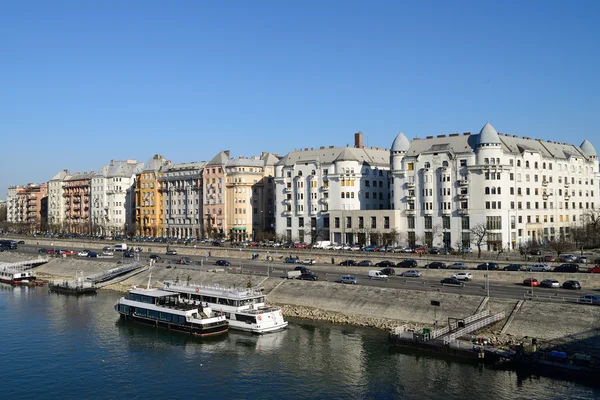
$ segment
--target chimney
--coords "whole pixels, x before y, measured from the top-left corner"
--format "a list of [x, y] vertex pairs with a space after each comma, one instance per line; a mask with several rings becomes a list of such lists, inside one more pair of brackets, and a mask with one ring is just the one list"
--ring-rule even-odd
[[361, 132], [358, 132], [354, 134], [355, 143], [354, 146], [356, 148], [363, 148], [363, 136]]

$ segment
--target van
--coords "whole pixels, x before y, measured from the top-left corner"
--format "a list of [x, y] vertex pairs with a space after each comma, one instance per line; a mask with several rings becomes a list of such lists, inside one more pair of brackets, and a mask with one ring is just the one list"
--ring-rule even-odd
[[388, 280], [388, 275], [383, 274], [381, 271], [377, 270], [370, 270], [368, 274], [370, 279]]
[[355, 276], [349, 275], [341, 275], [340, 278], [340, 282], [342, 283], [353, 284], [357, 284], [358, 282], [357, 278]]

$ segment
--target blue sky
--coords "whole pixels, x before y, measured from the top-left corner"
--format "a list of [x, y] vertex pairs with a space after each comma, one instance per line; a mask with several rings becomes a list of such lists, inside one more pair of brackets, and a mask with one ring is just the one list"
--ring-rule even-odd
[[282, 155], [297, 148], [352, 144], [354, 131], [363, 131], [367, 145], [388, 148], [399, 130], [410, 138], [464, 131], [477, 132], [489, 120], [500, 132], [579, 144], [587, 137], [600, 152], [600, 132], [596, 126], [600, 99], [598, 72], [600, 46], [599, 1], [448, 2], [282, 1], [101, 1], [4, 1], [0, 7], [0, 168], [0, 199], [5, 197], [8, 185], [47, 181], [61, 169], [80, 172], [96, 170], [113, 159], [134, 159], [145, 161], [157, 152], [176, 162], [209, 160], [220, 150], [231, 149], [231, 156], [252, 156], [268, 151]]

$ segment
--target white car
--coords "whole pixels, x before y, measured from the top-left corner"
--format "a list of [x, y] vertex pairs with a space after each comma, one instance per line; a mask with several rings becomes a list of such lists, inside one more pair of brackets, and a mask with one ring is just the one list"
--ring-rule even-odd
[[302, 262], [302, 264], [311, 265], [313, 265], [317, 262], [313, 259], [304, 259]]
[[414, 270], [408, 270], [401, 273], [400, 276], [407, 277], [421, 277], [422, 275], [422, 273], [418, 271]]
[[87, 257], [89, 253], [90, 252], [83, 250], [85, 251], [81, 251], [76, 254], [80, 257]]
[[459, 280], [470, 281], [472, 278], [472, 274], [469, 272], [460, 272], [455, 274], [451, 277]]
[[546, 272], [551, 270], [551, 269], [548, 265], [544, 264], [535, 264], [537, 265], [528, 266], [526, 269], [526, 271], [537, 272]]

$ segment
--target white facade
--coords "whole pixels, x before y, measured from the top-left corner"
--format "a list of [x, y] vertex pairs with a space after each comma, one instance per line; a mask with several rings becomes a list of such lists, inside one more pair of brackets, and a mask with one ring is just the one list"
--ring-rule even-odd
[[276, 231], [278, 235], [294, 241], [307, 242], [314, 240], [328, 240], [330, 225], [329, 210], [383, 210], [390, 209], [389, 149], [362, 147], [362, 134], [355, 134], [355, 147], [308, 149], [288, 153], [275, 167], [275, 199]]
[[592, 146], [586, 140], [581, 147], [560, 143], [499, 134], [487, 123], [477, 136], [469, 133], [416, 139], [409, 143], [401, 132], [392, 145], [393, 207], [402, 212], [399, 230], [408, 232], [409, 245], [415, 243], [437, 246], [472, 246], [471, 228], [484, 223], [488, 230], [486, 241], [488, 249], [497, 248], [515, 249], [529, 241], [548, 241], [569, 233], [570, 228], [582, 222], [587, 211], [600, 205], [598, 158]]
[[56, 174], [48, 183], [48, 223], [51, 230], [55, 230], [58, 232], [63, 232], [63, 225], [65, 222], [65, 200], [63, 196], [64, 190], [63, 188], [65, 179], [70, 176], [68, 170], [63, 170]]

